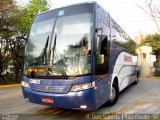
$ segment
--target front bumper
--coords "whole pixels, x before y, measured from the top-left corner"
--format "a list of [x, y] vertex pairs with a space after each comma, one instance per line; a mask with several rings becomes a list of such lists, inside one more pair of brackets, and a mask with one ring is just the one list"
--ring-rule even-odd
[[[83, 91], [75, 92], [69, 92], [65, 94], [48, 93], [32, 91], [33, 90], [23, 87], [22, 88], [24, 98], [29, 100], [29, 102], [39, 104], [50, 106], [58, 107], [63, 108], [70, 109], [85, 110], [89, 111], [94, 110], [96, 109], [95, 100], [94, 88], [88, 89]], [[53, 98], [54, 102], [55, 103], [46, 103], [42, 102], [41, 98]], [[82, 108], [79, 106], [83, 106], [81, 105], [86, 106], [86, 108]]]

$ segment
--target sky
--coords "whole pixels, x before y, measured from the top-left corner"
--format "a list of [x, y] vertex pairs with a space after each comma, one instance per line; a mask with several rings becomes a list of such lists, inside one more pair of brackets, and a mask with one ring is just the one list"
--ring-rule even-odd
[[[144, 6], [145, 5], [144, 1], [146, 0], [49, 0], [49, 1], [51, 8], [51, 9], [58, 8], [64, 6], [73, 4], [78, 3], [80, 3], [88, 1], [95, 1], [99, 3], [105, 10], [109, 12], [112, 17], [126, 32], [133, 40], [134, 38], [134, 37], [138, 35], [139, 32], [143, 33], [145, 35], [149, 34], [153, 34], [158, 31], [155, 24], [151, 18], [141, 9], [136, 5]], [[16, 0], [21, 4], [25, 4], [28, 0]]]

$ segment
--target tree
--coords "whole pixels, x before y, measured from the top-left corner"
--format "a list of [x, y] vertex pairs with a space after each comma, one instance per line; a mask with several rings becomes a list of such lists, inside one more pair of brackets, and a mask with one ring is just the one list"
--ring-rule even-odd
[[16, 14], [18, 10], [18, 8], [14, 2], [13, 0], [1, 0], [0, 3], [0, 77], [5, 83], [6, 85], [7, 83], [7, 82], [3, 76], [2, 73], [3, 73], [5, 69], [7, 69], [9, 61], [11, 61], [11, 56], [10, 49], [13, 47], [12, 40], [15, 38], [13, 37], [16, 32], [17, 32], [16, 28], [16, 24], [18, 20], [16, 16], [18, 14]]
[[152, 34], [154, 35], [150, 35], [146, 36], [146, 37], [140, 44], [140, 46], [145, 45], [148, 43], [151, 47], [152, 45], [153, 51], [155, 54], [158, 60], [160, 60], [160, 34]]
[[137, 5], [137, 6], [143, 10], [151, 17], [155, 24], [159, 32], [160, 32], [160, 28], [159, 24], [160, 20], [160, 4], [157, 3], [159, 3], [158, 0], [157, 1], [156, 3], [156, 0], [145, 0], [145, 6], [141, 7], [143, 6]]
[[[160, 33], [160, 23], [159, 25], [160, 21], [160, 5], [159, 0], [155, 1], [157, 0], [145, 0], [145, 6], [141, 7], [143, 6], [138, 5], [138, 7], [145, 11], [152, 19], [154, 22], [157, 28], [159, 33]], [[153, 48], [153, 52], [156, 54], [157, 60], [154, 65], [155, 65], [155, 75], [156, 75], [160, 76], [160, 67], [159, 69], [160, 65], [160, 34], [155, 34], [153, 35], [149, 35], [145, 38], [146, 39], [142, 41], [139, 46], [146, 45], [147, 43], [151, 45], [150, 46]]]
[[24, 36], [22, 37], [26, 36], [30, 28], [32, 22], [36, 15], [41, 12], [45, 11], [49, 9], [49, 6], [47, 0], [31, 0], [29, 4], [24, 8], [22, 10], [20, 15], [21, 19], [18, 25], [17, 26], [20, 31], [21, 36]]
[[[20, 14], [19, 15], [20, 20], [18, 24], [17, 25], [18, 31], [19, 29], [18, 33], [18, 36], [25, 37], [29, 31], [31, 24], [35, 16], [40, 12], [48, 10], [48, 5], [47, 0], [31, 0], [27, 6], [21, 10]], [[22, 69], [23, 60], [24, 56], [23, 58], [24, 48], [24, 43], [25, 45], [24, 41], [20, 40], [21, 39], [16, 39], [16, 42], [14, 44], [14, 48], [12, 50], [12, 58], [14, 58], [13, 61], [13, 63], [15, 67], [16, 80], [20, 81], [19, 76], [19, 74]]]
[[142, 43], [142, 44], [146, 44], [147, 43], [151, 45], [153, 49], [153, 51], [155, 54], [157, 59], [154, 65], [155, 67], [155, 74], [156, 76], [160, 76], [160, 34], [155, 34], [153, 35], [148, 35]]
[[29, 4], [24, 8], [20, 9], [13, 0], [1, 0], [0, 3], [0, 77], [7, 85], [7, 80], [5, 80], [5, 78], [2, 74], [9, 64], [10, 62], [13, 66], [14, 64], [15, 80], [16, 78], [17, 82], [20, 82], [19, 75], [21, 68], [22, 70], [24, 44], [25, 44], [24, 41], [20, 41], [20, 40], [15, 38], [18, 36], [22, 36], [22, 37], [26, 36], [28, 32], [33, 19], [37, 14], [38, 13], [43, 11], [48, 10], [48, 5], [47, 0], [31, 0]]

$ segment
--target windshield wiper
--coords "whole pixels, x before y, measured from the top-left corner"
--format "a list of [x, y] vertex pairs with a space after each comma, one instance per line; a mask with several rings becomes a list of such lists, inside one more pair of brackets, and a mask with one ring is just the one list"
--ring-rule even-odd
[[[41, 53], [39, 58], [42, 58], [41, 62], [42, 62], [43, 65], [43, 61], [44, 62], [47, 62], [47, 50], [49, 41], [49, 37], [48, 35], [47, 40], [45, 46]], [[44, 63], [45, 64], [46, 64], [48, 63]], [[42, 56], [43, 57], [41, 57], [41, 56]]]
[[[53, 51], [53, 56], [52, 65], [55, 65], [53, 63], [55, 62], [53, 61], [55, 56], [56, 61], [60, 61], [58, 58], [57, 54], [56, 53], [56, 48], [55, 50], [56, 46], [57, 35], [56, 33], [54, 41], [54, 45], [52, 49]], [[62, 74], [64, 78], [67, 78], [66, 72], [64, 71], [61, 65], [58, 67], [59, 72]]]

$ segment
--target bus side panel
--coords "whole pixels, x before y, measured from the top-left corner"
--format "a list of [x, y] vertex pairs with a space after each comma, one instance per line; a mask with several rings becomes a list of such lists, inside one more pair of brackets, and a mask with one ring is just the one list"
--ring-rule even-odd
[[111, 77], [104, 77], [106, 78], [99, 79], [94, 82], [96, 82], [95, 95], [96, 104], [96, 108], [98, 108], [102, 105], [109, 100], [110, 96], [110, 85], [111, 87], [110, 82], [111, 84], [110, 80], [111, 82]]
[[128, 53], [123, 49], [119, 47], [116, 45], [112, 44], [111, 61], [111, 69], [110, 69], [113, 74], [112, 77], [112, 82], [115, 77], [118, 77], [119, 87], [120, 92], [122, 90], [130, 84], [134, 82], [136, 79], [136, 61], [133, 61], [133, 57], [137, 57], [133, 55]]
[[[104, 54], [104, 64], [102, 64], [98, 66], [96, 64], [96, 60], [94, 61], [95, 71], [95, 81], [96, 85], [95, 90], [95, 96], [96, 108], [98, 108], [109, 100], [110, 96], [111, 80], [111, 76], [107, 76], [109, 75], [109, 68], [110, 50], [110, 41], [109, 37], [110, 35], [109, 18], [110, 20], [108, 12], [106, 12], [97, 4], [96, 3], [95, 10], [95, 24], [96, 28], [101, 28], [103, 29], [102, 36], [105, 36], [107, 40], [107, 48], [106, 53], [102, 53]], [[99, 43], [100, 42], [98, 38], [99, 38], [99, 34], [98, 31], [95, 35], [95, 40], [94, 44], [95, 48], [95, 57], [97, 53], [98, 54], [99, 54], [100, 48], [98, 47]], [[101, 40], [102, 44], [104, 44], [106, 43], [103, 43]]]

